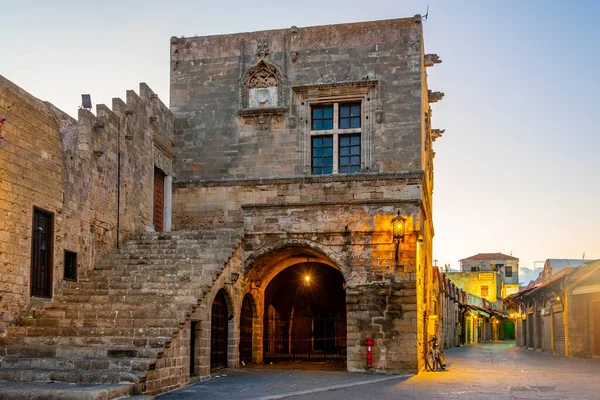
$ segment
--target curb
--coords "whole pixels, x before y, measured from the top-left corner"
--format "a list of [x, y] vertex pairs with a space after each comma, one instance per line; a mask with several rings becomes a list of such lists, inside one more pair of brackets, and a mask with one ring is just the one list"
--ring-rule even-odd
[[301, 390], [299, 391], [266, 396], [258, 397], [249, 400], [270, 400], [283, 399], [298, 396], [317, 393], [335, 390], [345, 388], [369, 384], [387, 381], [402, 378], [407, 378], [415, 374], [400, 374], [396, 375], [389, 376], [373, 379], [361, 381], [351, 382], [342, 384], [326, 386], [317, 388]]

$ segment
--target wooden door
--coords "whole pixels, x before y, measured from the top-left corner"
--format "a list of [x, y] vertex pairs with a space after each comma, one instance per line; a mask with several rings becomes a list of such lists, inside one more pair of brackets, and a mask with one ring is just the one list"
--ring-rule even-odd
[[600, 301], [598, 301], [593, 303], [593, 308], [592, 306], [593, 314], [593, 324], [594, 334], [593, 338], [594, 342], [594, 356], [600, 357]]
[[227, 367], [228, 328], [228, 309], [225, 297], [221, 291], [219, 291], [216, 296], [212, 306], [211, 315], [211, 355], [210, 362], [211, 370], [223, 368]]
[[155, 167], [154, 174], [154, 193], [153, 222], [155, 231], [159, 232], [163, 232], [164, 208], [164, 184], [165, 174], [159, 169]]
[[31, 296], [51, 297], [52, 287], [52, 265], [53, 256], [52, 252], [53, 234], [53, 218], [52, 214], [35, 208], [32, 235], [32, 252], [31, 275]]
[[253, 315], [249, 293], [243, 298], [240, 321], [240, 341], [239, 345], [240, 361], [247, 363], [251, 362], [252, 358], [253, 320]]

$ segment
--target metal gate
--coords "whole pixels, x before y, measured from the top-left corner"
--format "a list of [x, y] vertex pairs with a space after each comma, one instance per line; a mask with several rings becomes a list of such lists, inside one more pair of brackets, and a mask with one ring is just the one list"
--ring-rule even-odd
[[563, 321], [563, 311], [559, 312], [554, 312], [553, 316], [554, 336], [554, 354], [556, 355], [565, 356], [565, 331]]
[[219, 291], [216, 296], [212, 306], [211, 315], [211, 352], [210, 363], [211, 369], [227, 368], [227, 356], [228, 334], [228, 310], [225, 298], [221, 290]]
[[253, 318], [253, 314], [249, 295], [247, 294], [243, 300], [241, 311], [240, 326], [240, 341], [239, 346], [240, 362], [250, 363], [252, 360]]
[[528, 312], [526, 321], [527, 323], [527, 347], [531, 349], [534, 349], [535, 344], [534, 327], [534, 315], [533, 313], [529, 313]]
[[552, 325], [551, 316], [552, 315], [548, 314], [543, 316], [543, 321], [542, 319], [543, 327], [543, 350], [547, 352], [551, 352], [552, 350]]
[[293, 315], [285, 319], [275, 314], [269, 314], [266, 318], [264, 361], [346, 361], [346, 314], [316, 314], [303, 315]]

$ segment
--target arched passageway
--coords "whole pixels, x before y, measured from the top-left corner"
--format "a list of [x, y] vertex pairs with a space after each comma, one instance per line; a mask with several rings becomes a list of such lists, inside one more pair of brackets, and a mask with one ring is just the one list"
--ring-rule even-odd
[[227, 367], [228, 350], [228, 338], [229, 334], [228, 329], [229, 316], [228, 297], [227, 293], [222, 288], [216, 295], [212, 305], [211, 314], [211, 343], [210, 366], [211, 370], [213, 370]]
[[346, 360], [346, 307], [345, 284], [343, 277], [337, 269], [319, 262], [306, 262], [293, 265], [278, 273], [269, 283], [264, 293], [263, 336], [263, 361], [338, 361], [342, 362]]

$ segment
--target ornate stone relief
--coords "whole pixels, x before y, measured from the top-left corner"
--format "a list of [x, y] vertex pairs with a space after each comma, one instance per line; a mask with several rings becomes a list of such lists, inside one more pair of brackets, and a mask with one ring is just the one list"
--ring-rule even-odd
[[178, 61], [173, 60], [172, 62], [171, 60], [171, 67], [172, 71], [175, 71], [177, 69], [178, 65]]
[[382, 110], [376, 110], [375, 113], [375, 122], [379, 124], [383, 122], [383, 118], [384, 114]]
[[287, 112], [287, 108], [281, 107], [282, 93], [282, 76], [278, 68], [274, 65], [260, 59], [258, 63], [251, 67], [245, 72], [242, 84], [242, 109], [239, 115], [246, 116], [252, 116], [260, 114], [267, 115], [281, 114]]
[[269, 53], [269, 46], [268, 41], [266, 38], [262, 38], [257, 40], [257, 46], [256, 55], [259, 57], [266, 57]]
[[294, 51], [292, 51], [291, 54], [291, 60], [292, 62], [296, 62], [298, 54], [298, 52]]

